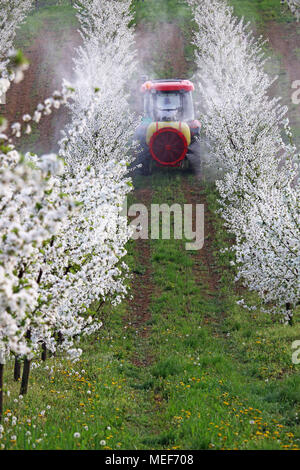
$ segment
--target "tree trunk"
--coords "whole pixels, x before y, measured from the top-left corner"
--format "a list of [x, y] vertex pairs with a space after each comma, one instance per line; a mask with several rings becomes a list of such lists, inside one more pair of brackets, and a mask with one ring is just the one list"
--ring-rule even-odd
[[57, 341], [60, 346], [63, 342], [63, 336], [61, 332], [59, 331], [58, 330], [57, 337]]
[[21, 362], [18, 356], [15, 357], [14, 372], [14, 380], [17, 381], [20, 379], [21, 373]]
[[293, 326], [293, 315], [291, 307], [291, 304], [290, 303], [286, 303], [286, 310], [288, 313], [288, 324], [291, 326]]
[[25, 395], [26, 395], [28, 388], [29, 377], [31, 361], [26, 358], [24, 360], [24, 365], [23, 369], [22, 380], [20, 390], [20, 395], [24, 396]]
[[41, 355], [42, 361], [46, 361], [47, 357], [47, 350], [46, 345], [44, 342], [42, 345], [42, 357]]

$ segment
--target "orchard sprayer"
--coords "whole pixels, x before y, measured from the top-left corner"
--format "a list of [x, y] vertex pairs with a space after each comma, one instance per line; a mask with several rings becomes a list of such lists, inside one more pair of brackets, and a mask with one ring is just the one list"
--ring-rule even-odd
[[142, 172], [145, 174], [150, 174], [154, 164], [161, 167], [188, 167], [190, 162], [190, 156], [197, 154], [199, 158], [198, 145], [198, 140], [201, 125], [199, 121], [195, 119], [194, 111], [193, 96], [194, 86], [191, 81], [183, 79], [161, 79], [159, 80], [147, 80], [141, 87], [141, 92], [143, 95], [143, 106], [144, 108], [142, 121], [135, 133], [135, 139], [140, 143], [140, 149], [138, 161], [142, 164]]

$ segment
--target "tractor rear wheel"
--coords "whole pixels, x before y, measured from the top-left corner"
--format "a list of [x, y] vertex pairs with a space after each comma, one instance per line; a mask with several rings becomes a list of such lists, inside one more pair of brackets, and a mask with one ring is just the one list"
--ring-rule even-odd
[[142, 170], [141, 168], [142, 175], [146, 176], [150, 176], [152, 173], [152, 159], [149, 154], [147, 155], [146, 155], [142, 163]]

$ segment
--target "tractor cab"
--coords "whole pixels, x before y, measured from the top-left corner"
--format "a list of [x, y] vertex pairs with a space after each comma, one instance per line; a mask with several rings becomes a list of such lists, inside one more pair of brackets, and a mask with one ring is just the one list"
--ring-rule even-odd
[[147, 82], [142, 86], [142, 91], [144, 94], [144, 114], [146, 118], [150, 118], [154, 121], [165, 121], [169, 122], [174, 121], [189, 121], [194, 120], [194, 113], [192, 93], [194, 88], [190, 81], [157, 81]]
[[165, 80], [149, 80], [142, 84], [141, 90], [143, 97], [143, 106], [144, 110], [142, 122], [136, 133], [136, 139], [140, 142], [142, 162], [147, 173], [153, 161], [159, 166], [165, 166], [174, 167], [183, 166], [184, 162], [188, 157], [189, 153], [199, 134], [201, 125], [195, 118], [194, 114], [193, 97], [194, 86], [191, 81], [180, 79], [167, 79]]

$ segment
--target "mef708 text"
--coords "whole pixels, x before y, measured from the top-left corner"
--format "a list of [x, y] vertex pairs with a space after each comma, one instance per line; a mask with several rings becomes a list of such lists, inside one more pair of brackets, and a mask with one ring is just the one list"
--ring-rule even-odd
[[193, 455], [178, 454], [174, 455], [170, 454], [162, 454], [154, 455], [156, 456], [150, 454], [150, 457], [149, 464], [166, 465], [172, 464], [173, 465], [179, 464], [180, 465], [184, 465], [188, 464], [192, 465], [194, 463], [193, 460]]

